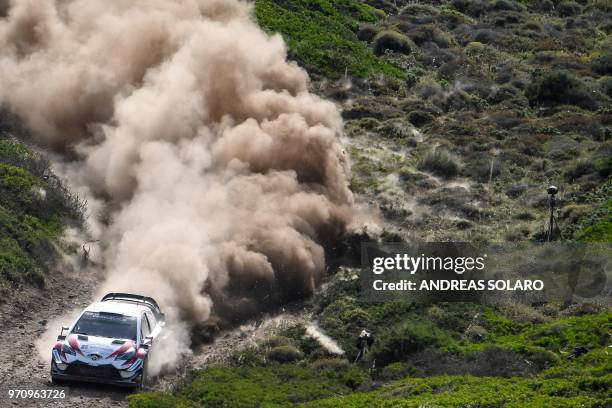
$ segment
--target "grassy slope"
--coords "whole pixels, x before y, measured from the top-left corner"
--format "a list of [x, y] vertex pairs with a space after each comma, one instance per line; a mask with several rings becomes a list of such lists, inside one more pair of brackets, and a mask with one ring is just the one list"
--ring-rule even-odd
[[[256, 0], [255, 16], [265, 29], [281, 33], [290, 47], [290, 56], [317, 78], [336, 79], [347, 74], [367, 80], [367, 88], [357, 84], [347, 92], [342, 84], [328, 83], [322, 93], [336, 98], [343, 107], [354, 175], [350, 185], [358, 196], [379, 204], [389, 239], [403, 239], [407, 231], [430, 240], [537, 240], [546, 209], [544, 187], [549, 183], [560, 184], [561, 222], [566, 238], [590, 242], [611, 242], [610, 140], [612, 84], [610, 65], [610, 7], [605, 1], [555, 2], [553, 10], [545, 2], [464, 0], [409, 3], [405, 1]], [[607, 393], [612, 381], [608, 347], [612, 320], [609, 310], [590, 305], [576, 305], [564, 310], [551, 304], [535, 308], [518, 304], [501, 304], [494, 307], [465, 303], [450, 303], [422, 306], [396, 302], [373, 304], [361, 299], [352, 270], [342, 270], [310, 305], [321, 327], [347, 350], [347, 359], [330, 356], [304, 335], [304, 328], [294, 327], [253, 348], [237, 351], [230, 366], [197, 370], [175, 394], [145, 393], [129, 397], [133, 407], [209, 406], [213, 407], [288, 406], [296, 403], [314, 407], [427, 406], [605, 406], [612, 403]], [[364, 327], [370, 327], [378, 338], [364, 366], [350, 364], [356, 352], [352, 336]], [[575, 346], [587, 346], [588, 354], [569, 360], [568, 353]]]
[[56, 258], [58, 240], [67, 222], [78, 225], [80, 218], [78, 203], [57, 180], [51, 177], [46, 180], [43, 176], [50, 175], [47, 162], [20, 143], [5, 135], [0, 135], [0, 291], [4, 292], [24, 283], [40, 285], [44, 284], [44, 274]]
[[[460, 331], [450, 329], [442, 320], [429, 326], [437, 332], [438, 340], [447, 344], [444, 353], [432, 356], [427, 368], [433, 368], [442, 359], [452, 357], [453, 370], [470, 369], [494, 359], [493, 366], [487, 368], [498, 372], [447, 375], [439, 373], [424, 377], [418, 372], [424, 366], [416, 366], [410, 361], [422, 361], [426, 353], [407, 353], [403, 360], [377, 369], [367, 369], [349, 363], [345, 360], [326, 356], [322, 350], [311, 347], [295, 331], [282, 338], [305, 352], [299, 363], [279, 363], [270, 360], [271, 350], [264, 340], [258, 349], [237, 352], [234, 367], [215, 367], [196, 371], [190, 381], [174, 395], [155, 393], [138, 394], [130, 397], [131, 407], [193, 406], [222, 407], [277, 407], [298, 404], [315, 407], [424, 406], [475, 406], [479, 407], [502, 406], [604, 406], [611, 401], [607, 392], [612, 384], [611, 364], [606, 349], [607, 333], [612, 327], [612, 318], [609, 313], [564, 317], [551, 322], [532, 324], [518, 323], [502, 318], [494, 310], [487, 310], [484, 324], [490, 329], [482, 342], [472, 343], [464, 339]], [[590, 352], [576, 359], [570, 359], [559, 351], [577, 344], [588, 346]], [[474, 309], [475, 305], [440, 305], [435, 307], [451, 314], [454, 320], [461, 321], [461, 307]], [[416, 351], [425, 336], [412, 336]], [[419, 316], [416, 310], [403, 318]], [[524, 372], [516, 372], [518, 364]], [[380, 346], [372, 352], [380, 353]]]
[[295, 2], [280, 2], [269, 0], [255, 2], [255, 15], [261, 26], [273, 33], [282, 33], [289, 47], [291, 58], [296, 60], [312, 74], [335, 79], [345, 74], [365, 77], [384, 75], [403, 77], [402, 71], [376, 57], [365, 44], [358, 41], [355, 33], [360, 22], [376, 22], [381, 18], [381, 14], [375, 13], [375, 9], [367, 5], [349, 0], [334, 1], [324, 0], [310, 0]]

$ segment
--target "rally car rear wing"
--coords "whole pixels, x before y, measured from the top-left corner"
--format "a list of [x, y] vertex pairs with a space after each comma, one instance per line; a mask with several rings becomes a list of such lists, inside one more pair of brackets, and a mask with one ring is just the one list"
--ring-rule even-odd
[[101, 302], [112, 300], [141, 304], [148, 306], [152, 310], [157, 320], [165, 321], [165, 317], [156, 301], [153, 298], [140, 295], [125, 293], [108, 293], [102, 298]]

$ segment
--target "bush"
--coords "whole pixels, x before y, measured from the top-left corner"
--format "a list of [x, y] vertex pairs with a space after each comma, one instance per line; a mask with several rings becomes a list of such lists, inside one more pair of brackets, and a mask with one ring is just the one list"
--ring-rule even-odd
[[377, 34], [373, 41], [374, 54], [381, 55], [387, 50], [393, 51], [406, 54], [410, 53], [415, 47], [414, 43], [406, 36], [398, 32], [390, 30], [386, 30]]
[[323, 358], [315, 361], [311, 364], [312, 368], [318, 371], [330, 370], [339, 372], [346, 369], [350, 367], [350, 363], [346, 359], [342, 358]]
[[190, 402], [184, 401], [177, 397], [157, 391], [158, 392], [153, 392], [130, 395], [128, 396], [129, 406], [132, 408], [185, 408], [194, 406]]
[[575, 239], [584, 242], [612, 242], [612, 182], [608, 181], [586, 201], [596, 204], [596, 208], [587, 215], [581, 222], [581, 228], [575, 233]]
[[475, 32], [473, 37], [473, 41], [485, 44], [495, 44], [499, 41], [499, 37], [496, 31], [488, 29], [482, 29]]
[[573, 75], [566, 71], [554, 71], [550, 73], [535, 77], [525, 91], [525, 95], [532, 106], [539, 104], [548, 105], [564, 104], [579, 106], [588, 109], [596, 109], [599, 105], [593, 98], [582, 81]]
[[276, 347], [281, 346], [292, 345], [292, 340], [289, 338], [282, 336], [269, 336], [262, 339], [258, 342], [261, 347], [275, 348]]
[[232, 352], [229, 357], [229, 361], [232, 365], [236, 366], [245, 367], [255, 367], [265, 365], [264, 356], [260, 348], [253, 346], [248, 346]]
[[564, 2], [566, 3], [562, 3], [557, 6], [557, 10], [560, 16], [563, 17], [567, 17], [579, 14], [580, 13], [582, 9], [580, 5], [574, 2]]
[[428, 24], [415, 27], [407, 31], [406, 35], [415, 43], [420, 46], [425, 43], [429, 42], [433, 42], [441, 48], [447, 48], [452, 44], [452, 39], [444, 32], [432, 24]]
[[607, 12], [612, 12], [612, 3], [608, 0], [590, 0], [589, 2], [591, 6], [592, 6], [602, 11]]
[[425, 170], [430, 171], [435, 174], [447, 178], [455, 177], [459, 171], [460, 167], [455, 157], [445, 150], [440, 148], [436, 148], [430, 151], [429, 151], [422, 157], [420, 159], [418, 163], [418, 168], [421, 170]]
[[572, 182], [582, 176], [596, 172], [595, 164], [590, 160], [577, 160], [573, 166], [565, 171], [564, 175], [567, 181]]
[[434, 116], [428, 112], [420, 110], [416, 110], [409, 113], [408, 115], [408, 119], [410, 123], [417, 127], [420, 127], [434, 120]]
[[371, 42], [377, 34], [379, 30], [374, 26], [371, 24], [366, 24], [368, 23], [360, 25], [359, 30], [357, 34], [357, 38], [362, 41]]
[[535, 348], [531, 350], [520, 353], [501, 347], [493, 346], [484, 348], [481, 352], [471, 354], [468, 359], [473, 366], [468, 373], [480, 376], [497, 376], [504, 377], [525, 376], [531, 372], [537, 370], [541, 370], [547, 367], [557, 360], [555, 354], [540, 348]]
[[415, 373], [416, 371], [413, 365], [409, 363], [401, 362], [397, 362], [389, 364], [385, 367], [378, 373], [378, 377], [383, 380], [387, 381], [399, 379]]
[[300, 360], [303, 356], [302, 352], [296, 348], [292, 346], [288, 345], [273, 347], [267, 354], [268, 358], [273, 361], [281, 363], [288, 363]]
[[600, 87], [603, 93], [609, 97], [612, 98], [612, 77], [604, 77], [599, 81], [600, 83]]
[[592, 63], [592, 70], [602, 75], [612, 75], [612, 52], [606, 52], [595, 59]]
[[394, 328], [381, 333], [378, 337], [369, 356], [370, 359], [374, 359], [378, 365], [383, 367], [391, 363], [401, 361], [406, 361], [408, 356], [417, 352], [421, 351], [430, 346], [441, 346], [450, 344], [452, 341], [449, 335], [432, 324], [427, 322], [404, 321]]

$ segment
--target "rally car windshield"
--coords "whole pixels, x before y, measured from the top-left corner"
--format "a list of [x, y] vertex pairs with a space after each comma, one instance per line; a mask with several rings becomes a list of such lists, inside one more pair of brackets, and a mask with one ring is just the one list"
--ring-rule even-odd
[[133, 316], [126, 316], [114, 313], [94, 312], [85, 312], [74, 326], [72, 333], [93, 336], [121, 339], [127, 339], [136, 340], [137, 328], [137, 318]]

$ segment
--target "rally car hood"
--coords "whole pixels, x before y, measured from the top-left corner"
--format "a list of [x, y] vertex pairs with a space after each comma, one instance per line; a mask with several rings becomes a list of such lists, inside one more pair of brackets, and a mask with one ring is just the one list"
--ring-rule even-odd
[[129, 350], [136, 347], [136, 343], [132, 340], [117, 339], [102, 337], [71, 334], [64, 341], [76, 352], [75, 356], [66, 355], [67, 362], [79, 361], [93, 366], [111, 364], [118, 368], [123, 366], [129, 362], [116, 360], [116, 357]]
[[126, 351], [135, 346], [135, 342], [131, 340], [107, 338], [106, 337], [88, 336], [72, 334], [67, 337], [66, 341], [76, 352], [86, 356], [97, 357], [98, 359], [105, 358], [103, 359], [116, 356]]

